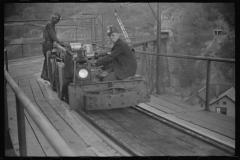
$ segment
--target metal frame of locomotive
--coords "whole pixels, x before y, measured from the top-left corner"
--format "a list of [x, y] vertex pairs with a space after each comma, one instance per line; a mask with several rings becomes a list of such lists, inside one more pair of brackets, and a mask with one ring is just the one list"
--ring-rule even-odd
[[126, 79], [122, 80], [108, 81], [100, 81], [99, 74], [102, 70], [101, 67], [91, 66], [90, 59], [95, 59], [103, 56], [105, 52], [100, 53], [93, 51], [92, 44], [88, 44], [82, 45], [79, 43], [73, 43], [66, 47], [63, 47], [55, 43], [53, 51], [47, 53], [47, 60], [48, 72], [49, 80], [51, 84], [51, 88], [58, 93], [58, 96], [61, 100], [68, 96], [70, 109], [77, 110], [103, 110], [108, 109], [128, 107], [133, 106], [137, 104], [150, 101], [150, 95], [148, 94], [146, 81], [143, 77], [139, 76], [130, 77]]

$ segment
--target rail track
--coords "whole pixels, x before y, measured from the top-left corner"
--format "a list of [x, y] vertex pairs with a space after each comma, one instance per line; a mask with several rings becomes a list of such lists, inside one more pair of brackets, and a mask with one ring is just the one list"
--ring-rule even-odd
[[[75, 115], [83, 122], [89, 126], [92, 130], [122, 156], [197, 156], [230, 156], [234, 155], [234, 150], [231, 149], [214, 142], [207, 138], [203, 137], [168, 121], [152, 113], [146, 111], [137, 106], [126, 108], [101, 111], [74, 111]], [[10, 71], [15, 79], [20, 79], [22, 78], [27, 79], [36, 74], [33, 74], [35, 70], [41, 70], [42, 66], [42, 59], [40, 58], [37, 60], [33, 58], [32, 60], [28, 59], [28, 63], [20, 62], [17, 65], [17, 61], [10, 65]], [[32, 73], [28, 72], [32, 69]], [[36, 78], [40, 75], [36, 76]]]
[[110, 139], [111, 143], [110, 145], [116, 150], [123, 153], [122, 155], [140, 156], [209, 156], [226, 156], [233, 155], [234, 151], [229, 148], [227, 148], [208, 139], [200, 136], [162, 119], [162, 118], [151, 113], [146, 112], [137, 106], [133, 107], [101, 111], [78, 111], [78, 114], [86, 120], [88, 124], [94, 126], [95, 130], [104, 136]]

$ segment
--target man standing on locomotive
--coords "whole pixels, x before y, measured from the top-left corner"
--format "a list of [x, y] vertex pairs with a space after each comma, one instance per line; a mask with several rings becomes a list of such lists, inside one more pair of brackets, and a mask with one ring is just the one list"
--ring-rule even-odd
[[136, 74], [137, 66], [137, 62], [132, 51], [127, 43], [120, 39], [120, 34], [118, 28], [114, 26], [108, 26], [107, 29], [107, 33], [113, 43], [113, 46], [110, 53], [104, 57], [94, 61], [91, 63], [100, 66], [107, 63], [109, 64], [106, 66], [104, 71], [100, 74], [99, 75], [100, 78], [101, 76], [103, 81], [121, 80], [135, 75]]
[[44, 42], [42, 44], [42, 50], [45, 58], [42, 72], [41, 77], [42, 78], [46, 80], [48, 80], [48, 74], [46, 62], [47, 62], [46, 56], [47, 52], [52, 51], [53, 47], [53, 43], [56, 42], [62, 44], [62, 42], [60, 42], [56, 36], [55, 24], [57, 24], [62, 18], [59, 13], [56, 12], [52, 14], [52, 18], [50, 22], [46, 24], [45, 28], [44, 26], [43, 34]]

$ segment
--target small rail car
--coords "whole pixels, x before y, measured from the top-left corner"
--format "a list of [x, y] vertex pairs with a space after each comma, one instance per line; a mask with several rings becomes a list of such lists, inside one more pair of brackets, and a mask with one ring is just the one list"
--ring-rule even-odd
[[70, 109], [79, 110], [104, 110], [108, 109], [128, 107], [133, 106], [137, 104], [150, 101], [150, 96], [147, 89], [147, 85], [145, 80], [142, 76], [136, 75], [123, 80], [107, 81], [101, 81], [101, 78], [106, 76], [102, 74], [102, 68], [100, 67], [92, 66], [90, 62], [93, 59], [97, 59], [107, 54], [106, 50], [99, 51], [91, 44], [72, 43], [68, 46], [61, 46], [58, 44], [54, 43], [54, 48], [51, 53], [50, 50], [47, 54], [47, 60], [48, 76], [52, 89], [57, 92], [58, 96], [61, 100], [65, 100], [69, 103]]

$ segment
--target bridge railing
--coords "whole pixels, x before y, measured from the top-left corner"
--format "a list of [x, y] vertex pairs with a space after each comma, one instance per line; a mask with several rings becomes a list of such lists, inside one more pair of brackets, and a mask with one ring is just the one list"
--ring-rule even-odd
[[[29, 43], [24, 43], [10, 44], [4, 45], [5, 49], [6, 47], [9, 53], [9, 59], [16, 59], [21, 58], [34, 56], [43, 55], [42, 50], [42, 42], [33, 42]], [[60, 41], [68, 43], [74, 43], [78, 42], [84, 44], [89, 44], [93, 43], [100, 44], [102, 43], [102, 40], [98, 40], [100, 39], [93, 41], [93, 39], [91, 38], [77, 38], [77, 40], [73, 39], [63, 39]], [[133, 43], [141, 43], [142, 41], [146, 41], [156, 39], [156, 36], [133, 36], [129, 38], [131, 39]], [[106, 45], [108, 41], [110, 41], [109, 37], [105, 37], [105, 43]], [[16, 54], [16, 50], [17, 52], [19, 54]]]
[[[137, 58], [138, 65], [138, 69], [137, 73], [145, 77], [148, 83], [148, 86], [151, 94], [153, 92], [156, 86], [156, 79], [157, 74], [161, 74], [160, 82], [157, 82], [161, 86], [162, 94], [171, 93], [169, 94], [172, 98], [175, 97], [183, 101], [190, 97], [189, 96], [194, 84], [198, 85], [199, 83], [203, 83], [206, 91], [201, 106], [205, 105], [205, 110], [209, 111], [209, 105], [210, 97], [212, 97], [212, 93], [210, 96], [211, 72], [214, 70], [211, 70], [211, 65], [214, 65], [215, 68], [221, 65], [216, 63], [228, 63], [232, 64], [231, 69], [232, 67], [232, 79], [236, 78], [234, 74], [235, 68], [235, 59], [230, 59], [213, 57], [195, 56], [184, 55], [170, 54], [164, 54], [156, 55], [154, 44], [152, 48], [148, 48], [148, 52], [146, 52], [147, 45], [145, 44], [154, 42], [155, 40], [153, 37], [142, 42], [138, 42], [134, 44], [135, 48], [135, 54]], [[156, 73], [156, 56], [161, 56], [160, 63], [161, 68], [160, 73]], [[231, 85], [235, 86], [235, 79], [234, 82], [231, 82]], [[197, 71], [201, 73], [195, 73], [196, 69], [198, 69]], [[202, 68], [196, 68], [200, 66]]]
[[160, 73], [156, 73], [156, 53], [154, 52], [136, 50], [136, 54], [140, 54], [141, 59], [138, 59], [138, 74], [145, 76], [149, 84], [150, 92], [154, 91], [156, 85], [156, 78], [157, 74], [160, 74], [160, 82], [157, 82], [161, 87], [161, 94], [165, 94], [170, 93], [169, 95], [173, 98], [175, 97], [180, 100], [185, 101], [191, 95], [189, 95], [193, 87], [197, 88], [200, 83], [203, 83], [202, 89], [205, 87], [206, 92], [202, 95], [204, 104], [205, 110], [209, 111], [209, 105], [210, 97], [212, 98], [216, 93], [212, 91], [212, 86], [210, 90], [211, 81], [220, 74], [219, 73], [215, 73], [223, 64], [227, 64], [230, 71], [230, 79], [229, 86], [235, 86], [235, 77], [234, 73], [235, 69], [235, 59], [220, 58], [214, 57], [192, 56], [187, 55], [167, 54], [163, 54], [157, 55], [161, 57], [160, 62], [157, 62], [161, 65]]
[[11, 77], [8, 72], [8, 66], [7, 51], [5, 48], [4, 52], [6, 64], [6, 68], [4, 68], [4, 103], [5, 115], [4, 113], [5, 119], [5, 135], [7, 131], [8, 133], [8, 116], [7, 95], [7, 84], [10, 86], [15, 94], [16, 102], [17, 122], [18, 134], [19, 146], [20, 156], [27, 156], [26, 131], [25, 126], [24, 108], [26, 110], [33, 120], [45, 137], [50, 144], [59, 156], [78, 156], [77, 154], [72, 151], [72, 150], [66, 142], [61, 136], [58, 132], [46, 118], [36, 107], [19, 87]]

